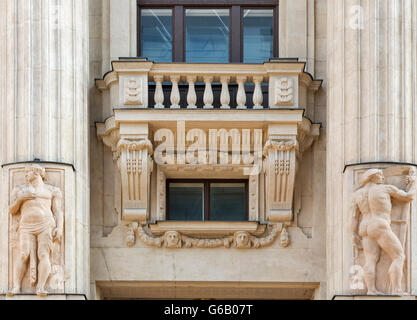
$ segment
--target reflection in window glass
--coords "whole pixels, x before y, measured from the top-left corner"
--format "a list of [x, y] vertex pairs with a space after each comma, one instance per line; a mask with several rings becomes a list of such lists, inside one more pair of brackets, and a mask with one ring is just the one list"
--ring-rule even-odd
[[245, 211], [246, 195], [244, 183], [210, 183], [210, 220], [217, 221], [244, 221], [246, 217]]
[[273, 31], [274, 21], [273, 10], [257, 10], [249, 9], [244, 11], [244, 63], [262, 63], [269, 60], [273, 55]]
[[168, 189], [169, 195], [169, 220], [182, 221], [200, 221], [204, 220], [204, 183], [169, 183]]
[[229, 62], [229, 9], [186, 9], [186, 62], [203, 63], [225, 63]]
[[172, 62], [172, 9], [145, 9], [141, 11], [141, 40], [142, 56], [148, 58], [156, 62]]

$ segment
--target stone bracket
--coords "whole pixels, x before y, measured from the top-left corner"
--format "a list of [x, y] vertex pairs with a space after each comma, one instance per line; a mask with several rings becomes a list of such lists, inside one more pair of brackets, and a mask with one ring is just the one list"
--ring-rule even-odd
[[150, 183], [150, 176], [153, 166], [153, 162], [151, 158], [153, 151], [152, 143], [146, 138], [130, 139], [122, 138], [117, 145], [117, 161], [119, 170], [121, 175], [122, 193], [122, 220], [129, 222], [133, 222], [146, 223], [149, 209]]
[[290, 223], [293, 219], [293, 214], [292, 210], [294, 187], [296, 167], [296, 153], [298, 149], [298, 143], [295, 139], [277, 140], [268, 140], [264, 148], [265, 163], [266, 185], [267, 215], [267, 219], [272, 223]]

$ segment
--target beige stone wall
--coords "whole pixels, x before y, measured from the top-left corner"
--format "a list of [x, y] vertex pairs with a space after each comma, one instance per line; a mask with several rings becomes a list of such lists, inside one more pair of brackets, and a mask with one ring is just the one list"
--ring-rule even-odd
[[[97, 292], [96, 298], [100, 297], [100, 292], [94, 289], [107, 286], [108, 281], [131, 281], [134, 288], [134, 283], [156, 282], [164, 284], [195, 282], [212, 283], [242, 282], [269, 283], [286, 288], [304, 286], [315, 292], [314, 297], [320, 299], [324, 298], [325, 279], [325, 169], [326, 93], [324, 88], [317, 93], [309, 92], [306, 102], [301, 105], [306, 108], [306, 116], [314, 122], [321, 122], [323, 126], [319, 140], [315, 143], [312, 150], [305, 153], [298, 172], [295, 203], [298, 226], [288, 228], [292, 243], [290, 248], [281, 248], [278, 241], [268, 248], [252, 250], [210, 249], [175, 250], [148, 247], [138, 239], [133, 248], [127, 248], [126, 243], [127, 226], [120, 226], [121, 212], [121, 193], [120, 176], [110, 151], [96, 137], [93, 125], [95, 121], [101, 122], [112, 114], [109, 104], [109, 98], [106, 91], [101, 96], [91, 87], [90, 106], [91, 141], [90, 145], [91, 165], [91, 260], [92, 264], [91, 275], [92, 292]], [[307, 69], [316, 78], [326, 78], [326, 54], [325, 50], [326, 24], [323, 19], [326, 15], [326, 0], [312, 0], [280, 1], [280, 57], [297, 57], [307, 62]], [[120, 56], [134, 56], [133, 41], [129, 42], [127, 22], [133, 23], [127, 4], [123, 9], [111, 10], [112, 1], [90, 1], [90, 26], [94, 25], [94, 31], [90, 30], [90, 45], [94, 47], [90, 55], [90, 60], [95, 69], [91, 77], [100, 77], [109, 70], [109, 61]], [[114, 27], [117, 21], [124, 21], [119, 27]], [[152, 187], [152, 192], [156, 192], [155, 182]], [[117, 50], [113, 44], [119, 43]]]

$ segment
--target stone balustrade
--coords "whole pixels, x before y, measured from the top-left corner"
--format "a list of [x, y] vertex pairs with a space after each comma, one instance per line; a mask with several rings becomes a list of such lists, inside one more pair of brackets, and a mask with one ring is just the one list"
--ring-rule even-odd
[[[308, 94], [317, 90], [321, 86], [321, 81], [313, 80], [309, 74], [304, 72], [305, 63], [294, 60], [277, 60], [262, 64], [200, 64], [178, 63], [156, 63], [150, 62], [145, 59], [130, 59], [116, 61], [112, 63], [113, 70], [105, 75], [103, 80], [97, 80], [96, 85], [102, 91], [110, 90], [111, 108], [123, 108], [178, 109], [182, 108], [191, 109], [196, 109], [198, 100], [202, 109], [214, 109], [217, 99], [217, 106], [221, 109], [236, 109], [240, 110], [251, 109], [260, 110], [269, 108], [273, 109], [284, 108], [307, 108]], [[205, 89], [199, 98], [196, 87]], [[217, 96], [213, 92], [216, 87]]]

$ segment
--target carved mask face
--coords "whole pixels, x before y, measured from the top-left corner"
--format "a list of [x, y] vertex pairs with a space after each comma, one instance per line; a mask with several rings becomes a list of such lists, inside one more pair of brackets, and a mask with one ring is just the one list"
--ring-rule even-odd
[[169, 231], [171, 232], [167, 232], [165, 236], [166, 242], [167, 247], [178, 247], [179, 245], [180, 239], [178, 233], [174, 231]]
[[290, 242], [288, 233], [286, 229], [283, 229], [282, 233], [281, 231], [280, 242], [280, 243], [282, 247], [286, 247], [288, 246]]
[[245, 232], [237, 232], [235, 236], [236, 246], [239, 248], [243, 248], [248, 247], [249, 243], [249, 235]]

